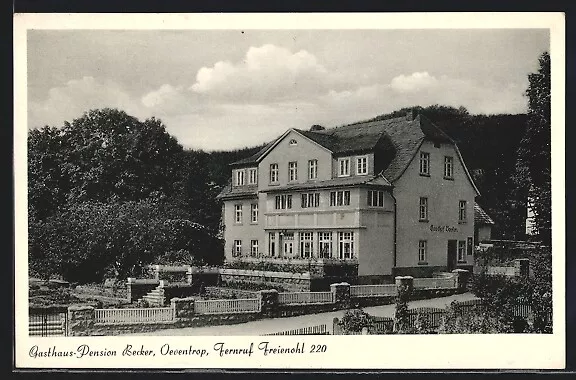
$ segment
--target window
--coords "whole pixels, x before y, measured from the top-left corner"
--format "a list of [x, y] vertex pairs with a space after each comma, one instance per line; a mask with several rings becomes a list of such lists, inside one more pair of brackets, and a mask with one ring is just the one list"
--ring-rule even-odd
[[366, 156], [361, 156], [363, 157], [358, 157], [356, 161], [356, 174], [359, 175], [364, 175], [368, 174], [368, 157]]
[[272, 163], [274, 164], [270, 164], [270, 183], [273, 184], [278, 183], [279, 179], [279, 168], [277, 163]]
[[251, 204], [251, 222], [254, 223], [258, 223], [258, 204]]
[[300, 235], [300, 253], [301, 257], [306, 258], [311, 258], [313, 254], [313, 233], [311, 232], [301, 232]]
[[465, 223], [467, 219], [466, 211], [467, 205], [467, 201], [463, 200], [460, 200], [459, 203], [459, 210], [458, 219], [459, 223]]
[[257, 257], [258, 255], [258, 244], [259, 246], [258, 240], [251, 240], [251, 246], [250, 253], [252, 257]]
[[330, 206], [337, 206], [350, 205], [350, 191], [345, 190], [347, 191], [334, 191], [330, 193]]
[[368, 192], [367, 200], [368, 206], [375, 207], [384, 207], [384, 192], [382, 191], [370, 190]]
[[283, 256], [288, 257], [293, 255], [293, 246], [294, 234], [292, 233], [285, 233], [283, 236]]
[[418, 262], [420, 263], [424, 263], [426, 262], [427, 254], [427, 241], [425, 240], [419, 240], [418, 257]]
[[318, 160], [314, 159], [315, 160], [309, 160], [308, 163], [308, 177], [310, 180], [317, 179], [318, 171]]
[[354, 237], [352, 232], [338, 232], [339, 250], [338, 254], [340, 259], [349, 259], [354, 257]]
[[302, 208], [306, 208], [319, 207], [319, 203], [320, 193], [305, 193], [301, 194], [301, 206]]
[[453, 157], [449, 156], [445, 156], [444, 159], [444, 178], [449, 179], [453, 179]]
[[331, 258], [332, 256], [332, 232], [320, 232], [318, 233], [319, 245], [319, 254], [320, 258]]
[[235, 207], [235, 223], [242, 223], [242, 205], [240, 204], [236, 204]]
[[464, 240], [460, 240], [462, 241], [458, 241], [457, 260], [459, 262], [466, 262], [466, 241]]
[[420, 197], [419, 206], [419, 220], [422, 221], [428, 221], [428, 198], [426, 197]]
[[257, 183], [257, 169], [255, 168], [251, 168], [250, 170], [249, 168], [248, 183], [250, 185], [258, 184]]
[[276, 233], [272, 232], [270, 233], [269, 234], [269, 255], [273, 257], [276, 255]]
[[242, 252], [242, 241], [240, 240], [234, 240], [233, 255], [234, 256], [241, 256]]
[[349, 176], [350, 174], [350, 159], [348, 158], [339, 158], [338, 161], [338, 176], [342, 177], [343, 176]]
[[289, 181], [296, 181], [297, 179], [297, 162], [289, 162], [289, 166], [288, 164], [289, 170]]
[[420, 155], [420, 175], [430, 176], [430, 154], [427, 152], [421, 152]]
[[275, 198], [275, 209], [291, 209], [292, 207], [292, 195], [277, 195]]
[[298, 140], [292, 139], [289, 141], [289, 145], [292, 146], [296, 146], [298, 144], [297, 141]]
[[237, 186], [243, 186], [244, 184], [244, 177], [245, 173], [244, 170], [235, 170], [234, 173], [234, 185]]

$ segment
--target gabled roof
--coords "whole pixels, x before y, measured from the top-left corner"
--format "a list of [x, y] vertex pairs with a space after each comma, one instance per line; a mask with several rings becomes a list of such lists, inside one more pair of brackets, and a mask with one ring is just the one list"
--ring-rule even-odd
[[227, 184], [223, 188], [216, 198], [220, 200], [227, 199], [233, 199], [246, 198], [257, 197], [257, 185], [249, 186], [237, 187], [233, 187], [230, 179]]
[[476, 225], [494, 225], [495, 223], [489, 215], [475, 202], [474, 207], [474, 221]]
[[447, 142], [453, 144], [464, 168], [466, 174], [477, 194], [479, 193], [470, 174], [454, 141], [439, 128], [423, 115], [419, 115], [414, 118], [408, 118], [404, 116], [390, 119], [355, 123], [329, 129], [309, 131], [296, 129], [291, 129], [256, 153], [252, 156], [231, 164], [235, 166], [244, 166], [257, 163], [263, 159], [290, 131], [294, 131], [328, 150], [335, 156], [380, 150], [386, 150], [390, 157], [386, 162], [382, 173], [390, 183], [394, 183], [402, 175], [416, 155], [422, 143], [426, 139], [436, 142]]

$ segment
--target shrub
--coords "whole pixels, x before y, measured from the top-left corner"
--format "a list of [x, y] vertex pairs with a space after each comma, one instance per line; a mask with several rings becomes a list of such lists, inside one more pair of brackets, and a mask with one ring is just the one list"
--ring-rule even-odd
[[342, 329], [344, 333], [355, 332], [361, 332], [364, 327], [368, 328], [372, 328], [374, 321], [374, 317], [360, 309], [354, 309], [350, 310], [346, 310], [342, 319], [337, 323]]

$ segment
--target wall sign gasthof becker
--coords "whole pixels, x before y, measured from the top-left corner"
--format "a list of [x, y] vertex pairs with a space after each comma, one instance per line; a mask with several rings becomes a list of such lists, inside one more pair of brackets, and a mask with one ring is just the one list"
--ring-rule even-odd
[[458, 228], [453, 226], [443, 225], [437, 226], [439, 225], [430, 225], [430, 231], [435, 232], [449, 232], [451, 233], [458, 232]]

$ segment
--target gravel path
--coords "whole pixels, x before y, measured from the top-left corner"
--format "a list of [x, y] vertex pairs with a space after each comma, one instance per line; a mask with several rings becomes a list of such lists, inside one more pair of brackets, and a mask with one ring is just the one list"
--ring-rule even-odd
[[[323, 324], [328, 324], [328, 331], [332, 331], [332, 322], [335, 317], [341, 318], [344, 312], [343, 310], [331, 312], [283, 318], [265, 319], [233, 325], [228, 325], [197, 327], [190, 327], [178, 329], [166, 329], [147, 333], [127, 334], [128, 335], [183, 336], [255, 336]], [[420, 300], [409, 302], [409, 308], [426, 307], [436, 307], [443, 308], [450, 304], [453, 300], [462, 301], [477, 299], [472, 293], [465, 293], [450, 296], [424, 300]], [[372, 315], [392, 317], [394, 314], [395, 304], [367, 307], [363, 310]]]

